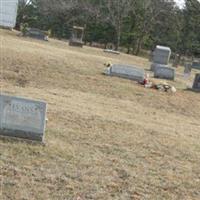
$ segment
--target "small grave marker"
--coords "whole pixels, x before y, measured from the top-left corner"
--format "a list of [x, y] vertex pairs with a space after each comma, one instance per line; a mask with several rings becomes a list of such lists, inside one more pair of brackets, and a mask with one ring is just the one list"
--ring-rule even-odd
[[157, 78], [165, 79], [174, 80], [175, 76], [175, 70], [171, 68], [167, 67], [162, 67], [158, 66], [157, 68], [156, 66], [154, 73], [154, 77]]
[[44, 136], [46, 121], [46, 107], [47, 107], [45, 102], [31, 100], [23, 98], [4, 95], [0, 95], [0, 135], [10, 136], [13, 137], [17, 137], [31, 140], [44, 141]]

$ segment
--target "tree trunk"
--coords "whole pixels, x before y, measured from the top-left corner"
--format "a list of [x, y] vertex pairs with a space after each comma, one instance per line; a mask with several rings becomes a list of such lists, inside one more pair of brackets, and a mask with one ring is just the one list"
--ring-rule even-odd
[[140, 37], [138, 40], [137, 45], [136, 52], [135, 50], [135, 55], [138, 55], [140, 52], [143, 40], [143, 37]]

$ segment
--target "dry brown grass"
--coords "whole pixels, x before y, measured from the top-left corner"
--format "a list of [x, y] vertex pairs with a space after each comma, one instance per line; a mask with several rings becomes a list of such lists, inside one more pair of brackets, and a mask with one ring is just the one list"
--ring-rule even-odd
[[5, 139], [0, 139], [0, 185], [2, 193], [0, 199], [7, 200], [44, 200], [48, 199], [59, 200], [74, 200], [79, 196], [85, 200], [91, 199], [98, 200], [152, 200], [166, 199], [189, 200], [200, 200], [200, 94], [184, 90], [187, 84], [191, 84], [193, 77], [187, 82], [181, 77], [182, 69], [178, 70], [179, 75], [174, 85], [180, 90], [175, 94], [168, 94], [152, 90], [145, 89], [133, 82], [125, 79], [107, 77], [101, 74], [104, 68], [103, 63], [108, 61], [120, 63], [136, 64], [145, 68], [149, 68], [148, 60], [123, 54], [119, 56], [106, 54], [97, 49], [86, 47], [82, 49], [70, 47], [63, 42], [52, 39], [49, 43], [25, 38], [18, 37], [16, 32], [1, 30], [1, 85], [3, 92], [11, 94], [45, 100], [48, 102], [48, 116], [49, 120], [46, 133], [46, 146]]

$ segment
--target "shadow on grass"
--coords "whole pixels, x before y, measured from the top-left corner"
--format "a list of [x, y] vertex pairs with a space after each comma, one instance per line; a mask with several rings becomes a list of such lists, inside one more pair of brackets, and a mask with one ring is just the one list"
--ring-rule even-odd
[[187, 91], [195, 93], [200, 93], [200, 89], [198, 90], [199, 89], [187, 88], [182, 91]]
[[35, 141], [21, 138], [13, 137], [6, 136], [2, 135], [0, 135], [0, 140], [7, 143], [14, 144], [28, 144], [32, 146], [46, 146], [46, 143], [44, 142]]

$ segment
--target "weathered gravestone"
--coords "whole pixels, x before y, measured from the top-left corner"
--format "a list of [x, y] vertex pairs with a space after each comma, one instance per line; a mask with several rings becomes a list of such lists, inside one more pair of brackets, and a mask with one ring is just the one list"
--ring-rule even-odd
[[145, 71], [142, 69], [135, 66], [124, 65], [120, 64], [115, 64], [113, 65], [109, 68], [107, 70], [105, 74], [107, 75], [120, 77], [129, 79], [137, 81], [142, 81], [140, 82], [144, 81], [145, 77]]
[[83, 43], [84, 45], [83, 41], [84, 33], [84, 29], [83, 27], [73, 26], [72, 34], [70, 40], [69, 39], [69, 44], [70, 46], [83, 47]]
[[26, 139], [40, 141], [44, 142], [44, 137], [46, 121], [46, 107], [47, 107], [45, 102], [31, 100], [23, 98], [4, 95], [0, 95], [0, 135], [23, 138]]
[[156, 48], [153, 54], [153, 63], [161, 64], [164, 65], [168, 65], [170, 59], [171, 53], [171, 49], [169, 47], [159, 46], [160, 45], [156, 46]]
[[193, 88], [191, 89], [198, 91], [200, 91], [200, 74], [196, 74], [195, 80], [194, 81]]
[[154, 77], [157, 78], [165, 79], [174, 80], [175, 76], [175, 70], [169, 67], [156, 67], [154, 73]]
[[24, 36], [26, 36], [31, 37], [36, 39], [48, 41], [48, 34], [44, 31], [39, 30], [41, 29], [33, 28], [27, 28], [25, 32], [24, 31]]

